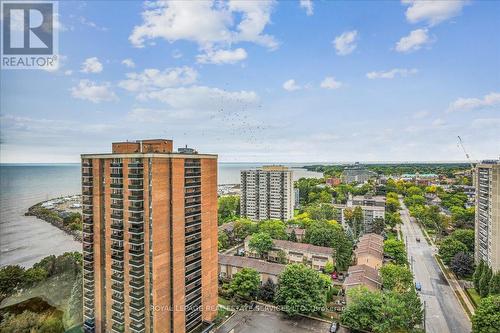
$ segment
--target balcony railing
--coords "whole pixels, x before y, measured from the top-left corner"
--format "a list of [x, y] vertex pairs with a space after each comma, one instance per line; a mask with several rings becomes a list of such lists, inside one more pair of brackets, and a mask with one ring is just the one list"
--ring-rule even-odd
[[128, 178], [133, 178], [138, 179], [143, 178], [144, 175], [141, 173], [129, 173], [128, 176]]
[[121, 303], [114, 302], [112, 306], [112, 309], [115, 311], [120, 312], [120, 313], [124, 311], [124, 305]]
[[113, 230], [122, 231], [123, 229], [123, 223], [119, 222], [113, 222], [111, 225], [111, 229]]
[[111, 235], [111, 239], [120, 241], [123, 240], [123, 233], [112, 233]]
[[121, 274], [115, 273], [111, 275], [111, 279], [114, 281], [119, 282], [123, 282], [124, 278], [123, 274]]
[[130, 168], [143, 168], [143, 163], [137, 162], [133, 163], [129, 163], [128, 166]]
[[117, 293], [113, 293], [111, 298], [116, 301], [122, 303], [124, 302], [124, 299], [123, 294]]
[[123, 188], [123, 184], [117, 183], [111, 183], [110, 186], [110, 188]]
[[133, 300], [129, 303], [130, 305], [130, 307], [136, 310], [140, 310], [144, 309], [144, 303], [143, 301], [139, 301]]
[[115, 312], [112, 316], [112, 319], [117, 323], [122, 324], [124, 323], [124, 319], [123, 315], [120, 315], [116, 313]]
[[144, 186], [143, 184], [129, 184], [128, 187], [130, 189], [142, 190]]
[[144, 221], [144, 217], [142, 216], [143, 217], [135, 216], [129, 216], [128, 218], [129, 222], [142, 222]]
[[138, 259], [130, 259], [129, 262], [131, 266], [134, 266], [139, 267], [144, 266], [144, 259], [142, 258]]
[[135, 320], [139, 321], [144, 320], [145, 316], [144, 311], [137, 312], [133, 311], [135, 312], [130, 312], [130, 317]]
[[129, 272], [130, 276], [137, 277], [143, 277], [144, 275], [144, 271], [143, 269], [139, 269], [132, 267], [130, 271]]
[[138, 279], [132, 278], [129, 283], [130, 285], [131, 286], [135, 288], [144, 288], [144, 280], [142, 279]]
[[132, 227], [129, 227], [128, 231], [132, 234], [143, 234], [144, 232], [144, 228], [142, 226], [138, 227], [134, 226], [130, 226]]
[[144, 196], [142, 194], [140, 195], [129, 195], [128, 198], [129, 200], [134, 201], [142, 201], [144, 200]]
[[112, 286], [112, 290], [119, 292], [123, 292], [124, 290], [123, 284], [119, 283], [113, 283]]
[[112, 270], [118, 271], [119, 272], [123, 272], [124, 268], [124, 267], [123, 263], [115, 262], [111, 265]]
[[117, 199], [121, 199], [123, 195], [122, 193], [112, 193], [110, 194], [111, 198]]

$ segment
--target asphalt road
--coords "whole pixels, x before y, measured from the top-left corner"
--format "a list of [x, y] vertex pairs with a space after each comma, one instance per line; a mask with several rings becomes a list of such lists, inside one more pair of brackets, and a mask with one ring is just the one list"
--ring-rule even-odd
[[[400, 211], [403, 222], [401, 229], [407, 245], [408, 256], [412, 263], [415, 280], [421, 283], [423, 289], [419, 293], [422, 300], [426, 305], [426, 326], [427, 332], [436, 333], [467, 333], [471, 332], [471, 324], [465, 312], [445, 278], [433, 256], [438, 251], [427, 243], [418, 224], [410, 220], [409, 212], [402, 202], [402, 210]], [[416, 242], [417, 236], [422, 241]]]

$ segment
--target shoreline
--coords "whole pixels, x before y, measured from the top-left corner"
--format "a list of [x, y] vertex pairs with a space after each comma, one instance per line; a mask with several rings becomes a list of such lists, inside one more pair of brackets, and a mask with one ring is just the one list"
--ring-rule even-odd
[[65, 225], [63, 218], [59, 216], [56, 211], [45, 208], [42, 206], [43, 204], [51, 201], [64, 199], [66, 197], [59, 197], [40, 202], [33, 205], [28, 208], [27, 212], [24, 213], [24, 216], [33, 216], [42, 221], [49, 223], [67, 234], [73, 237], [74, 241], [82, 242], [82, 231], [73, 229], [69, 225]]

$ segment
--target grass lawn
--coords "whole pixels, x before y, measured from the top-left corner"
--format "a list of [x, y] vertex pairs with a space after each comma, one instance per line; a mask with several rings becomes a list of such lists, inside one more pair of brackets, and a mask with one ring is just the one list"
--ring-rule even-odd
[[465, 289], [468, 295], [469, 295], [473, 302], [476, 307], [477, 307], [479, 303], [481, 298], [480, 296], [474, 288], [468, 288], [466, 289]]
[[232, 302], [231, 301], [221, 297], [218, 297], [218, 303], [222, 305], [230, 307], [232, 304]]

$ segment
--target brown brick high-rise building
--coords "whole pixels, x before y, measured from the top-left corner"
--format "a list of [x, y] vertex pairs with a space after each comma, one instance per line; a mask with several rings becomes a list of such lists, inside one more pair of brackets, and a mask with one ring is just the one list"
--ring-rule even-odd
[[82, 154], [83, 236], [83, 273], [84, 327], [86, 331], [99, 333], [116, 332], [175, 333], [188, 332], [214, 319], [217, 312], [217, 156], [200, 154], [193, 150], [181, 149], [182, 153], [174, 153], [172, 140], [144, 140], [135, 142], [112, 143], [112, 154]]

